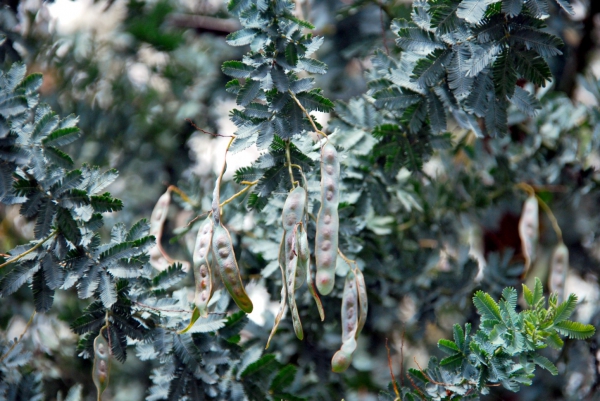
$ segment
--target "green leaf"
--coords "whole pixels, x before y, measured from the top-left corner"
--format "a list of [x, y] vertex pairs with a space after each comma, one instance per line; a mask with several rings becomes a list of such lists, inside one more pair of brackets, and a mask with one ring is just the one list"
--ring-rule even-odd
[[552, 74], [546, 61], [534, 51], [521, 51], [514, 49], [511, 53], [512, 55], [514, 67], [517, 73], [534, 84], [543, 87], [552, 79]]
[[256, 69], [251, 66], [245, 64], [239, 61], [226, 61], [222, 65], [221, 69], [223, 73], [229, 76], [236, 78], [249, 78], [251, 73]]
[[444, 50], [447, 48], [444, 44], [437, 41], [432, 34], [419, 28], [413, 27], [399, 29], [397, 33], [399, 37], [396, 39], [396, 43], [402, 50], [416, 52], [420, 54], [426, 54], [438, 50]]
[[98, 196], [91, 196], [91, 205], [95, 211], [100, 213], [107, 212], [112, 212], [121, 210], [123, 207], [122, 201], [118, 199], [112, 198], [111, 194], [107, 192], [102, 195]]
[[67, 154], [61, 150], [55, 147], [47, 146], [45, 150], [46, 156], [48, 157], [49, 161], [65, 169], [69, 169], [73, 167], [74, 163], [71, 157]]
[[241, 373], [241, 377], [247, 377], [247, 376], [259, 373], [265, 369], [271, 369], [273, 365], [277, 363], [275, 359], [276, 356], [273, 354], [268, 354], [261, 357], [261, 358], [247, 366]]
[[527, 50], [533, 50], [540, 54], [541, 56], [546, 58], [559, 55], [563, 53], [557, 48], [563, 46], [563, 42], [557, 37], [545, 32], [533, 29], [522, 29], [515, 32], [512, 32], [509, 38], [510, 44], [515, 44], [520, 43], [524, 44]]
[[334, 108], [334, 104], [328, 99], [315, 92], [303, 92], [296, 95], [296, 96], [304, 108], [309, 111], [330, 112]]
[[289, 65], [294, 67], [297, 65], [298, 61], [298, 56], [297, 45], [291, 42], [286, 46], [285, 52], [285, 56], [286, 60]]
[[79, 138], [81, 134], [79, 128], [75, 127], [64, 128], [58, 129], [54, 131], [49, 135], [42, 140], [42, 143], [46, 146], [62, 146], [67, 145], [73, 142]]
[[484, 16], [486, 11], [489, 4], [494, 2], [497, 0], [462, 0], [458, 7], [458, 9], [456, 13], [458, 17], [464, 19], [470, 23], [475, 24], [481, 21]]
[[259, 92], [260, 88], [260, 81], [256, 81], [248, 79], [245, 83], [240, 90], [236, 99], [236, 103], [242, 106], [246, 106], [255, 99]]
[[535, 280], [533, 297], [532, 302], [533, 305], [538, 306], [540, 302], [544, 300], [543, 291], [543, 287], [541, 281], [537, 276]]
[[438, 341], [438, 348], [439, 348], [443, 351], [449, 354], [454, 354], [461, 351], [455, 342], [446, 339], [442, 339]]
[[567, 321], [562, 321], [557, 324], [553, 326], [560, 334], [568, 336], [569, 338], [573, 338], [581, 340], [586, 339], [590, 337], [595, 334], [595, 327], [589, 324], [584, 324], [579, 322]]
[[479, 314], [482, 316], [482, 320], [503, 321], [500, 313], [500, 309], [497, 303], [493, 299], [490, 295], [480, 290], [476, 292], [473, 298], [473, 302], [477, 309]]
[[533, 353], [532, 358], [535, 364], [549, 371], [551, 374], [556, 376], [558, 374], [558, 370], [556, 367], [550, 360], [543, 356], [536, 353]]
[[533, 298], [533, 294], [529, 288], [523, 283], [522, 285], [523, 289], [523, 295], [525, 300], [530, 308], [534, 306]]
[[273, 379], [269, 388], [272, 392], [279, 392], [291, 385], [295, 377], [297, 370], [295, 366], [291, 365], [286, 365], [281, 369]]
[[553, 321], [555, 324], [567, 320], [572, 314], [577, 306], [577, 302], [578, 298], [575, 294], [570, 294], [567, 300], [561, 303], [556, 309], [555, 315]]
[[238, 31], [231, 33], [226, 37], [226, 41], [229, 45], [234, 46], [242, 46], [250, 44], [254, 39], [259, 31], [255, 29], [243, 29]]
[[324, 63], [315, 59], [309, 58], [303, 58], [299, 60], [298, 67], [310, 73], [317, 74], [325, 74], [327, 71], [327, 65]]

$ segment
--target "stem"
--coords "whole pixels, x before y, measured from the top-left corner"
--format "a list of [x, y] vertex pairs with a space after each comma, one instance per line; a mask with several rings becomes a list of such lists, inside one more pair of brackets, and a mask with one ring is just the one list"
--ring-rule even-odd
[[174, 185], [170, 185], [167, 190], [170, 191], [177, 193], [184, 201], [192, 206], [197, 206], [196, 203], [191, 200], [181, 189]]
[[287, 163], [289, 171], [291, 183], [292, 183], [292, 187], [295, 187], [297, 182], [294, 179], [292, 168], [291, 158], [290, 151], [290, 140], [289, 140], [287, 141], [286, 142], [286, 155]]
[[9, 349], [6, 354], [3, 355], [0, 359], [0, 363], [10, 354], [21, 340], [28, 330], [31, 325], [36, 314], [36, 311], [34, 310], [24, 330], [21, 334], [17, 341], [15, 341], [11, 347]]
[[347, 264], [352, 268], [352, 265], [357, 266], [356, 261], [350, 259], [345, 256], [342, 251], [338, 248], [338, 253]]
[[221, 203], [220, 203], [219, 207], [221, 207], [229, 203], [246, 192], [251, 188], [258, 183], [258, 180], [250, 182], [246, 181], [241, 182], [247, 186], [243, 189], [239, 191], [226, 200]]
[[535, 189], [530, 185], [526, 183], [519, 183], [515, 185], [521, 189], [528, 193], [529, 196], [535, 196], [539, 204], [542, 208], [546, 214], [550, 221], [554, 231], [557, 236], [559, 243], [563, 242], [562, 232], [556, 218], [551, 209], [546, 203], [546, 202], [542, 200], [540, 196], [535, 193]]
[[538, 202], [550, 220], [554, 230], [557, 236], [559, 243], [563, 242], [562, 236], [562, 232], [558, 224], [557, 220], [549, 206], [537, 195], [535, 195]]
[[290, 95], [292, 98], [307, 117], [312, 126], [314, 131], [318, 134], [323, 136], [323, 137], [327, 138], [327, 136], [325, 133], [318, 129], [316, 125], [308, 111], [304, 108], [293, 92], [289, 90]]
[[[212, 209], [213, 217], [215, 224], [219, 224], [220, 220], [220, 206], [221, 208], [220, 201], [220, 185], [227, 165], [226, 160], [227, 153], [231, 145], [235, 139], [233, 136], [229, 141], [226, 147], [225, 152], [223, 163], [221, 170], [216, 182], [214, 191]], [[218, 214], [218, 216], [215, 215]]]
[[296, 168], [297, 168], [302, 176], [305, 187], [308, 188], [308, 183], [306, 178], [303, 172], [303, 170], [301, 166], [296, 164], [291, 164], [291, 167]]
[[392, 379], [392, 383], [394, 391], [397, 397], [394, 401], [401, 401], [401, 397], [397, 386], [395, 377], [393, 372], [391, 356], [390, 355], [390, 349], [388, 345], [388, 339], [386, 338], [385, 346], [387, 350], [388, 365], [390, 373]]
[[48, 236], [44, 239], [39, 242], [31, 248], [23, 253], [18, 255], [12, 259], [0, 265], [0, 269], [19, 260], [32, 252], [38, 248], [47, 241], [53, 237], [57, 234], [57, 231], [54, 231]]

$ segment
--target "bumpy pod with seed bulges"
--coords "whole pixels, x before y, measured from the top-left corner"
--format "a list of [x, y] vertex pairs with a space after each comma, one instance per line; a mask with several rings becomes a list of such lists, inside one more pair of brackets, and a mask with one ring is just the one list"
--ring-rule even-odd
[[228, 231], [223, 225], [219, 224], [213, 228], [212, 245], [213, 255], [216, 265], [219, 269], [220, 276], [225, 287], [240, 309], [247, 313], [251, 313], [253, 309], [253, 305], [244, 288], [234, 252], [232, 240]]
[[342, 299], [341, 317], [342, 327], [342, 345], [339, 351], [335, 353], [332, 359], [332, 370], [337, 373], [345, 371], [349, 366], [352, 360], [352, 355], [356, 347], [356, 339], [358, 327], [359, 303], [359, 298], [358, 288], [356, 277], [352, 270], [347, 273]]
[[317, 288], [321, 294], [326, 295], [332, 291], [334, 284], [336, 263], [338, 247], [338, 237], [339, 223], [338, 208], [339, 200], [338, 191], [340, 168], [337, 151], [333, 145], [328, 142], [323, 146], [321, 154], [321, 206], [317, 218], [315, 244], [316, 276], [316, 284]]
[[214, 290], [213, 285], [211, 268], [212, 256], [212, 248], [211, 244], [213, 227], [213, 221], [209, 216], [199, 230], [197, 236], [193, 254], [193, 260], [195, 283], [195, 293], [194, 302], [199, 311], [199, 315], [203, 317], [208, 317], [208, 304]]
[[108, 386], [110, 367], [110, 353], [109, 344], [100, 332], [94, 341], [94, 355], [93, 372], [92, 377], [98, 393], [98, 400], [101, 400], [101, 394], [105, 391]]

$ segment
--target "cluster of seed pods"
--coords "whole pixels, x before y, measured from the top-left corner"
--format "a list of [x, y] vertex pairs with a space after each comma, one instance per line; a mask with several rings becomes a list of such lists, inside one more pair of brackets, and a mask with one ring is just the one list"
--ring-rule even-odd
[[336, 149], [331, 143], [327, 142], [322, 148], [321, 153], [321, 207], [318, 213], [315, 243], [316, 275], [316, 285], [318, 290], [321, 294], [326, 295], [330, 293], [334, 287], [335, 271], [338, 248], [338, 241], [339, 219], [338, 213], [339, 195], [339, 182], [340, 166]]
[[562, 241], [555, 248], [551, 259], [549, 281], [549, 288], [551, 292], [558, 294], [558, 301], [560, 302], [564, 301], [566, 276], [567, 276], [569, 260], [569, 253], [568, 249]]
[[212, 211], [213, 229], [211, 241], [213, 257], [224, 285], [227, 290], [240, 309], [247, 313], [251, 313], [253, 309], [253, 305], [245, 290], [240, 273], [233, 247], [233, 242], [228, 230], [222, 225], [220, 217], [220, 188], [221, 176], [217, 180], [213, 196]]
[[208, 317], [208, 304], [214, 290], [212, 278], [211, 264], [213, 259], [212, 248], [213, 220], [209, 216], [201, 227], [197, 235], [193, 255], [193, 268], [195, 280], [195, 293], [194, 302], [200, 317]]
[[366, 321], [368, 307], [368, 303], [366, 295], [366, 288], [363, 275], [358, 268], [350, 269], [346, 277], [342, 301], [341, 315], [342, 329], [342, 346], [334, 355], [332, 359], [332, 371], [338, 373], [345, 371], [349, 366], [352, 360], [352, 355], [356, 348], [357, 344], [357, 338]]
[[539, 232], [539, 208], [536, 196], [532, 194], [525, 201], [519, 223], [518, 230], [522, 245], [522, 249], [525, 259], [525, 270], [523, 275], [525, 275], [529, 269], [532, 262], [535, 258]]
[[94, 359], [92, 375], [93, 381], [97, 389], [97, 400], [101, 401], [101, 395], [108, 386], [110, 366], [110, 353], [109, 344], [103, 336], [101, 331], [94, 341]]

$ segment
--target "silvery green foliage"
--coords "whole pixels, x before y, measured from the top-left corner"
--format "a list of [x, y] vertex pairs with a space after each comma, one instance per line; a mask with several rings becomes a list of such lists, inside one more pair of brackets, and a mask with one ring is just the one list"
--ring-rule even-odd
[[409, 369], [411, 387], [402, 388], [402, 399], [411, 400], [478, 400], [480, 395], [489, 394], [490, 386], [501, 384], [506, 389], [517, 392], [521, 385], [530, 385], [537, 366], [547, 370], [553, 375], [558, 375], [558, 369], [550, 360], [537, 352], [549, 346], [560, 350], [564, 344], [561, 335], [577, 339], [585, 339], [594, 335], [595, 329], [591, 326], [568, 320], [574, 311], [577, 304], [577, 297], [573, 294], [565, 301], [559, 304], [555, 293], [546, 301], [541, 281], [537, 278], [533, 290], [523, 284], [523, 295], [528, 308], [517, 313], [517, 291], [509, 286], [503, 290], [501, 302], [496, 302], [490, 295], [482, 291], [475, 292], [473, 301], [481, 318], [479, 328], [475, 333], [471, 333], [471, 323], [466, 323], [464, 329], [459, 325], [454, 325], [453, 331], [454, 341], [443, 339], [438, 342], [438, 347], [448, 356], [440, 360], [432, 356], [426, 369]]
[[[472, 130], [480, 136], [504, 136], [508, 131], [508, 108], [511, 103], [532, 117], [540, 110], [539, 100], [517, 82], [526, 81], [543, 88], [552, 79], [547, 60], [562, 53], [559, 49], [563, 44], [558, 37], [544, 31], [547, 14], [546, 0], [525, 1], [519, 0], [492, 1], [462, 0], [414, 1], [410, 20], [394, 20], [390, 29], [397, 35], [396, 44], [401, 50], [399, 57], [391, 57], [381, 52], [376, 53], [373, 63], [374, 69], [373, 79], [369, 85], [377, 107], [390, 111], [394, 118], [393, 124], [380, 129], [379, 135], [395, 148], [403, 147], [389, 139], [399, 132], [406, 132], [408, 140], [420, 143], [421, 152], [415, 152], [417, 161], [421, 153], [426, 152], [432, 136], [446, 130], [450, 117], [463, 128]], [[403, 157], [392, 149], [386, 155], [391, 165], [396, 156]], [[560, 6], [572, 13], [570, 5], [565, 1], [559, 1]]]
[[[299, 78], [304, 73], [325, 74], [328, 68], [325, 64], [311, 57], [323, 43], [323, 38], [301, 33], [303, 28], [313, 29], [312, 25], [293, 16], [294, 3], [288, 0], [269, 1], [265, 0], [254, 2], [243, 0], [231, 0], [228, 5], [229, 11], [240, 19], [243, 29], [227, 35], [227, 43], [233, 46], [250, 45], [251, 51], [245, 55], [241, 61], [227, 61], [222, 66], [223, 72], [234, 79], [227, 83], [227, 90], [236, 95], [236, 104], [242, 108], [232, 110], [230, 117], [237, 127], [235, 140], [230, 150], [235, 153], [255, 144], [259, 150], [268, 150], [253, 166], [237, 173], [237, 182], [259, 179], [259, 183], [254, 190], [248, 204], [250, 208], [262, 209], [267, 199], [283, 180], [287, 179], [289, 188], [289, 174], [285, 165], [285, 144], [313, 129], [303, 111], [293, 98], [294, 96], [307, 111], [330, 112], [334, 104], [321, 94], [321, 90], [314, 87], [314, 81], [311, 77]], [[311, 160], [294, 146], [292, 150], [292, 162], [301, 166], [307, 173], [312, 167]]]
[[10, 341], [0, 340], [0, 401], [40, 401], [44, 400], [42, 377], [42, 373], [33, 371], [27, 366], [33, 357], [32, 353], [25, 349], [24, 343], [20, 342], [19, 343], [16, 338]]

